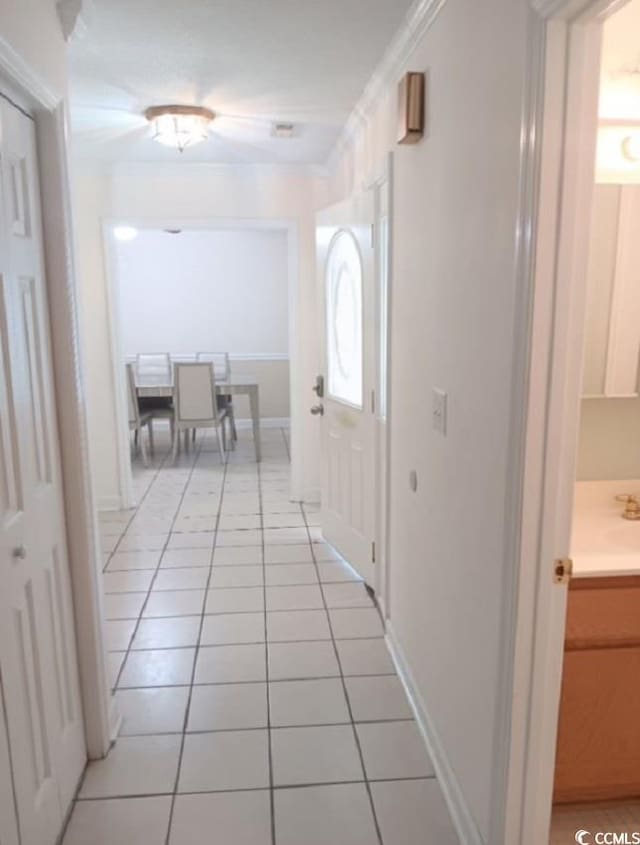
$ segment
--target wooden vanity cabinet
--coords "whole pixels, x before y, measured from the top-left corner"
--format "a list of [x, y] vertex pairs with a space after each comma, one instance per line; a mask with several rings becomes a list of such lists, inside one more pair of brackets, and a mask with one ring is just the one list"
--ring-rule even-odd
[[640, 576], [610, 576], [612, 577], [574, 578], [569, 589], [564, 661], [554, 791], [554, 802], [560, 803], [618, 799], [640, 796]]

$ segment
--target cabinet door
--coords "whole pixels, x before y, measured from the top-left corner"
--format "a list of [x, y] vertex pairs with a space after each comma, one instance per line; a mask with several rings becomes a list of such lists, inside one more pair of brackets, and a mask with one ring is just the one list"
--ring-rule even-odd
[[554, 794], [554, 800], [558, 803], [621, 799], [640, 794], [640, 657], [640, 647], [567, 650], [564, 660]]

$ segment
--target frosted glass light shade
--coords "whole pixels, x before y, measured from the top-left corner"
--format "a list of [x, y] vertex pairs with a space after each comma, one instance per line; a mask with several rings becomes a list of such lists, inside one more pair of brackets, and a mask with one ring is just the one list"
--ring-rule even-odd
[[166, 146], [177, 149], [181, 152], [187, 147], [205, 141], [208, 137], [210, 124], [215, 116], [214, 112], [202, 107], [178, 106], [163, 106], [149, 108], [144, 114], [152, 125], [154, 140]]

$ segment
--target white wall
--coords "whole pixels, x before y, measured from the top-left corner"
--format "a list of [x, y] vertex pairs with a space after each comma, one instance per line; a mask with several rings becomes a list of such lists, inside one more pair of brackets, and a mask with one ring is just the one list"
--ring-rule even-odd
[[[499, 841], [491, 829], [491, 817], [500, 784], [507, 728], [502, 711], [504, 684], [503, 635], [506, 611], [505, 574], [515, 561], [505, 559], [506, 511], [508, 507], [514, 313], [516, 305], [515, 254], [523, 80], [527, 38], [527, 3], [510, 0], [449, 0], [385, 91], [376, 97], [376, 107], [336, 163], [330, 194], [335, 201], [372, 179], [386, 151], [394, 150], [391, 353], [390, 580], [390, 615], [392, 634], [411, 671], [417, 695], [484, 843]], [[424, 140], [414, 146], [396, 146], [396, 82], [404, 70], [427, 72], [427, 128]], [[435, 385], [448, 392], [448, 433], [446, 439], [433, 431], [431, 390]], [[418, 472], [418, 492], [410, 491], [409, 473]]]
[[293, 314], [297, 331], [296, 344], [290, 350], [295, 402], [290, 412], [296, 433], [292, 440], [292, 450], [298, 456], [299, 476], [295, 481], [295, 493], [311, 500], [318, 497], [318, 444], [317, 421], [307, 413], [313, 398], [311, 386], [319, 369], [314, 246], [314, 212], [326, 203], [326, 181], [308, 168], [280, 166], [228, 166], [197, 164], [158, 165], [154, 164], [119, 165], [104, 176], [92, 163], [75, 161], [76, 210], [79, 246], [80, 281], [83, 291], [83, 335], [87, 359], [87, 379], [89, 383], [92, 440], [97, 446], [94, 456], [99, 501], [108, 502], [120, 494], [116, 465], [103, 455], [102, 444], [115, 443], [117, 421], [112, 411], [109, 379], [110, 353], [105, 325], [107, 291], [100, 221], [107, 219], [145, 221], [148, 226], [170, 227], [171, 221], [204, 221], [238, 219], [246, 221], [286, 221], [294, 231], [295, 265], [297, 272], [296, 300]]
[[640, 398], [591, 398], [582, 400], [577, 473], [577, 480], [595, 480], [636, 479], [640, 478]]
[[288, 263], [286, 231], [272, 230], [224, 229], [207, 231], [183, 231], [179, 234], [171, 234], [161, 230], [141, 230], [133, 241], [116, 241], [115, 252], [120, 311], [122, 345], [125, 355], [134, 355], [138, 352], [166, 351], [172, 353], [190, 353], [220, 350], [235, 354], [288, 353]]

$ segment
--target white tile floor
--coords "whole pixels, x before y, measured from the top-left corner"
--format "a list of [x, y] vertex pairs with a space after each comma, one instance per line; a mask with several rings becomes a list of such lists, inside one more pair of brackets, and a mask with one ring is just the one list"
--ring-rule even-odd
[[102, 514], [101, 524], [105, 553], [105, 603], [110, 669], [122, 719], [120, 738], [106, 759], [89, 765], [64, 838], [64, 845], [433, 845], [457, 844], [428, 756], [385, 645], [380, 617], [361, 581], [320, 538], [317, 512], [288, 501], [289, 474], [286, 431], [263, 431], [263, 463], [254, 463], [252, 441], [244, 435], [224, 467], [211, 439], [202, 441], [174, 467], [163, 454], [151, 469], [135, 468], [135, 482], [141, 505], [133, 512]]

